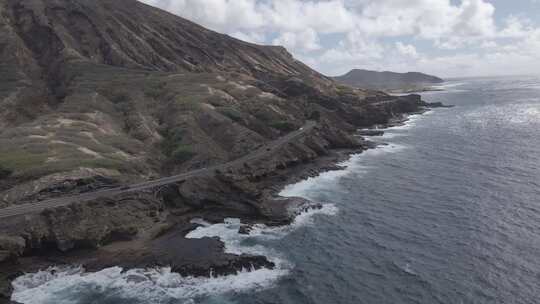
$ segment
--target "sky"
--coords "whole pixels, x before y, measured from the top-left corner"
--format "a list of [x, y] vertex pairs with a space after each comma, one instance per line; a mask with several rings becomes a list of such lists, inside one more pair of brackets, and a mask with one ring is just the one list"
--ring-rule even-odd
[[146, 3], [163, 9], [214, 30], [253, 43], [271, 45], [283, 45], [297, 58], [317, 70], [329, 76], [341, 75], [354, 68], [402, 72], [419, 71], [443, 77], [459, 77], [540, 74], [540, 0], [141, 0]]

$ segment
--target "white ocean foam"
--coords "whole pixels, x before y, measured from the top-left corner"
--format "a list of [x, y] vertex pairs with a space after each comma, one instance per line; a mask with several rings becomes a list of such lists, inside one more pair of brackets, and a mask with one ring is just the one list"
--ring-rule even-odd
[[390, 139], [403, 136], [406, 135], [403, 133], [386, 132], [379, 138], [385, 139], [386, 141], [386, 139]]
[[85, 273], [81, 268], [76, 267], [62, 270], [51, 269], [33, 274], [27, 274], [15, 280], [13, 284], [15, 290], [13, 295], [12, 300], [27, 304], [75, 304], [82, 298], [99, 294], [109, 298], [131, 300], [136, 303], [160, 303], [175, 299], [179, 300], [179, 303], [189, 303], [193, 299], [198, 297], [211, 296], [261, 289], [271, 286], [278, 278], [286, 274], [283, 270], [275, 270], [263, 269], [252, 271], [244, 271], [237, 275], [208, 278], [201, 278], [183, 277], [167, 268], [150, 269], [146, 270], [136, 269], [123, 272], [123, 268], [117, 267], [110, 268], [94, 273]]
[[378, 130], [385, 130], [389, 131], [396, 130], [406, 130], [411, 128], [415, 126], [418, 121], [426, 117], [427, 116], [432, 115], [433, 111], [427, 111], [421, 114], [414, 114], [407, 116], [407, 119], [403, 124], [386, 128], [382, 128]]
[[295, 184], [287, 185], [280, 193], [281, 196], [288, 197], [301, 197], [309, 199], [314, 199], [313, 194], [322, 189], [335, 189], [341, 178], [345, 177], [351, 174], [366, 174], [370, 168], [363, 159], [390, 153], [398, 153], [409, 147], [403, 145], [390, 143], [376, 148], [368, 150], [360, 154], [354, 154], [345, 162], [338, 164], [343, 167], [343, 169], [334, 171], [324, 172], [315, 177], [311, 177]]
[[[135, 303], [159, 303], [177, 299], [181, 303], [192, 303], [193, 299], [203, 297], [213, 297], [233, 293], [237, 293], [268, 288], [281, 278], [289, 273], [293, 266], [277, 252], [256, 242], [282, 238], [296, 229], [313, 224], [313, 217], [318, 214], [335, 215], [339, 211], [333, 204], [325, 204], [322, 209], [308, 211], [299, 215], [290, 226], [268, 227], [264, 225], [255, 225], [249, 235], [238, 234], [241, 223], [239, 219], [228, 219], [222, 224], [210, 224], [202, 220], [193, 221], [203, 225], [187, 235], [188, 238], [218, 237], [225, 243], [225, 251], [229, 253], [263, 255], [276, 264], [275, 269], [244, 270], [236, 275], [206, 278], [183, 277], [167, 268], [143, 269], [135, 269], [124, 272], [120, 267], [109, 268], [95, 273], [86, 273], [81, 267], [53, 268], [36, 273], [23, 275], [13, 282], [14, 291], [12, 299], [21, 303], [30, 304], [74, 304], [83, 297], [98, 294], [125, 300], [131, 300]], [[252, 245], [245, 245], [246, 240]]]
[[[186, 237], [191, 238], [218, 237], [222, 240], [225, 245], [225, 252], [235, 254], [241, 254], [264, 255], [271, 261], [282, 268], [287, 268], [291, 266], [276, 252], [260, 244], [260, 241], [281, 239], [291, 232], [303, 227], [312, 225], [314, 216], [317, 215], [325, 215], [332, 216], [337, 214], [338, 210], [336, 206], [332, 204], [324, 204], [321, 209], [311, 209], [298, 215], [290, 225], [275, 227], [269, 227], [262, 224], [254, 225], [249, 234], [239, 234], [238, 231], [242, 224], [240, 220], [231, 218], [226, 219], [224, 223], [216, 224], [203, 223], [203, 226], [196, 229], [189, 233]], [[246, 245], [246, 241], [258, 241], [256, 245]], [[252, 244], [255, 242], [248, 242]]]
[[446, 89], [461, 86], [467, 84], [464, 82], [447, 82], [449, 83], [445, 83], [438, 85], [431, 86], [433, 87], [431, 88], [438, 89]]
[[298, 183], [289, 185], [284, 188], [280, 193], [281, 196], [290, 197], [303, 197], [308, 199], [312, 199], [309, 195], [313, 189], [321, 186], [322, 185], [330, 186], [334, 185], [343, 177], [350, 173], [350, 165], [348, 165], [342, 170], [336, 170], [322, 173], [315, 177], [311, 177]]

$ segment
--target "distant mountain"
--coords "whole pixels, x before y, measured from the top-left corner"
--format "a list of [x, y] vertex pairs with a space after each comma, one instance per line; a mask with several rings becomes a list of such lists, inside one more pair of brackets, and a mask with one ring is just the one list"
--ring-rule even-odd
[[358, 69], [355, 69], [342, 76], [333, 78], [340, 83], [356, 87], [383, 90], [403, 90], [420, 89], [428, 85], [442, 83], [444, 80], [435, 76], [425, 74], [416, 72], [400, 73], [390, 72], [386, 71], [382, 72]]

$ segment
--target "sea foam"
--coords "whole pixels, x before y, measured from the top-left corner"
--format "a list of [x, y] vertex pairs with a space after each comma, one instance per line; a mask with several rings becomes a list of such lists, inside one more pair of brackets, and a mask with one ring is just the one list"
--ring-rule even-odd
[[79, 267], [62, 269], [50, 269], [33, 274], [27, 274], [15, 280], [13, 284], [15, 290], [12, 299], [25, 304], [41, 304], [50, 303], [65, 304], [78, 303], [82, 300], [90, 298], [97, 298], [110, 301], [130, 301], [127, 303], [161, 303], [176, 299], [183, 303], [188, 303], [195, 298], [209, 296], [215, 296], [231, 293], [244, 292], [250, 290], [262, 289], [270, 286], [280, 277], [285, 274], [282, 270], [261, 269], [253, 271], [245, 270], [236, 275], [208, 278], [183, 277], [167, 268], [145, 269], [135, 269], [124, 272], [122, 268], [118, 267], [108, 268], [96, 273], [86, 273]]
[[187, 235], [188, 238], [218, 237], [225, 243], [225, 249], [227, 253], [263, 255], [276, 264], [275, 269], [245, 269], [235, 275], [205, 278], [183, 277], [167, 268], [135, 269], [126, 271], [118, 266], [92, 273], [86, 272], [81, 267], [51, 268], [36, 273], [26, 274], [13, 281], [14, 292], [11, 300], [27, 304], [72, 304], [79, 303], [81, 299], [98, 297], [104, 301], [129, 301], [129, 303], [162, 303], [172, 301], [180, 303], [194, 303], [192, 299], [217, 297], [238, 293], [269, 288], [281, 278], [287, 275], [294, 266], [280, 253], [264, 245], [264, 241], [279, 239], [300, 228], [312, 225], [314, 216], [319, 214], [334, 215], [338, 212], [334, 205], [325, 204], [322, 209], [312, 210], [300, 214], [291, 225], [279, 227], [269, 227], [265, 225], [255, 225], [248, 236], [237, 232], [242, 223], [237, 219], [227, 219], [224, 223], [210, 224], [202, 220], [194, 220], [202, 226]]

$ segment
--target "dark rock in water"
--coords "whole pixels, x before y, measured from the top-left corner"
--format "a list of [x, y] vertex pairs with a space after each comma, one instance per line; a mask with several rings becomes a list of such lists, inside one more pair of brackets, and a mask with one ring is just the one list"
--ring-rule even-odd
[[0, 280], [0, 304], [9, 303], [13, 303], [11, 302], [10, 302], [11, 294], [13, 291], [13, 289], [9, 280]]
[[313, 202], [304, 198], [296, 197], [288, 197], [284, 198], [280, 197], [281, 198], [269, 198], [265, 206], [265, 213], [268, 219], [265, 224], [272, 226], [279, 226], [291, 224], [297, 216], [302, 213], [314, 209], [322, 209], [322, 204]]
[[6, 262], [2, 263], [0, 261], [0, 304], [8, 303], [11, 304], [18, 304], [10, 300], [13, 289], [11, 282], [14, 279], [18, 276], [23, 274], [15, 269], [14, 263], [10, 262]]
[[264, 268], [273, 269], [276, 265], [266, 259], [266, 257], [262, 256], [240, 255], [242, 256], [237, 256], [223, 259], [218, 261], [215, 261], [211, 264], [188, 264], [176, 265], [172, 267], [172, 270], [184, 276], [189, 276], [202, 277], [231, 275], [236, 274], [240, 271], [250, 271]]
[[385, 145], [385, 143], [381, 143], [372, 141], [366, 141], [366, 144], [369, 149], [373, 149], [383, 145]]
[[451, 108], [455, 106], [453, 105], [445, 105], [441, 102], [435, 102], [433, 103], [427, 103], [426, 106], [430, 108]]
[[238, 231], [239, 234], [249, 235], [253, 228], [253, 226], [251, 225], [244, 225], [240, 226], [240, 227]]
[[94, 272], [106, 268], [117, 266], [127, 269], [161, 267], [171, 267], [172, 271], [184, 276], [205, 277], [235, 274], [243, 270], [250, 270], [264, 268], [274, 269], [275, 265], [262, 256], [224, 254], [224, 244], [217, 238], [188, 239], [184, 237], [184, 231], [180, 229], [164, 235], [142, 247], [122, 248], [118, 250], [110, 249], [79, 259], [87, 271]]
[[358, 134], [362, 136], [383, 136], [385, 132], [381, 130], [361, 130], [357, 132], [359, 133]]

